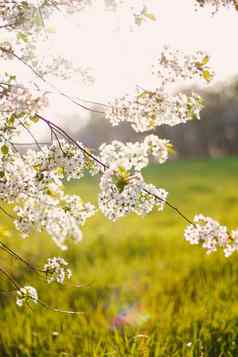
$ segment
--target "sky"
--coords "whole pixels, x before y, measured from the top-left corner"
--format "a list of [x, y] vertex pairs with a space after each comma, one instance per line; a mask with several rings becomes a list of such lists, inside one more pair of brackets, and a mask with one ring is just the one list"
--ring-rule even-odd
[[[53, 51], [67, 57], [77, 64], [91, 68], [95, 81], [94, 85], [90, 86], [82, 85], [80, 80], [56, 81], [55, 84], [66, 93], [82, 98], [105, 103], [113, 97], [122, 95], [132, 89], [137, 84], [147, 86], [153, 83], [151, 75], [151, 66], [155, 61], [162, 47], [166, 44], [189, 51], [199, 49], [207, 51], [211, 57], [211, 62], [216, 74], [216, 81], [224, 80], [238, 73], [238, 49], [236, 37], [238, 32], [238, 13], [233, 10], [224, 9], [213, 16], [208, 9], [200, 9], [195, 11], [191, 0], [150, 0], [150, 9], [156, 16], [157, 22], [149, 21], [138, 27], [131, 29], [131, 19], [126, 12], [119, 15], [102, 9], [102, 0], [97, 1], [98, 6], [90, 8], [79, 15], [71, 18], [61, 14], [56, 17], [52, 24], [54, 32], [50, 37], [50, 46]], [[89, 113], [84, 113], [61, 97], [52, 94], [49, 112], [52, 117], [56, 117], [59, 122], [64, 120], [65, 116], [72, 115], [79, 113], [81, 119], [77, 125], [82, 125], [84, 119], [88, 117]], [[47, 56], [47, 47], [44, 54]]]

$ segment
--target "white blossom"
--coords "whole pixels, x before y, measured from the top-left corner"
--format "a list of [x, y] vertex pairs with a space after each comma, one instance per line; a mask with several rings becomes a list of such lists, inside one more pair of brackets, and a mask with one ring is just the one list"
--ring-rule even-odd
[[173, 49], [166, 45], [162, 51], [156, 63], [153, 67], [153, 72], [156, 77], [158, 77], [160, 84], [163, 89], [167, 89], [170, 84], [175, 82], [182, 81], [192, 80], [197, 79], [203, 82], [208, 82], [212, 79], [214, 74], [212, 70], [209, 65], [209, 56], [204, 52], [200, 51], [196, 51], [191, 54], [187, 54], [182, 51], [177, 49]]
[[23, 126], [28, 127], [33, 124], [36, 120], [35, 113], [47, 106], [48, 102], [46, 96], [39, 91], [32, 88], [27, 88], [23, 85], [17, 82], [15, 76], [10, 74], [5, 73], [5, 74], [0, 76], [0, 104], [1, 110], [0, 129], [2, 134], [0, 140], [3, 140], [3, 138], [9, 138], [15, 136], [19, 134], [19, 129], [23, 127]]
[[95, 207], [90, 203], [83, 203], [79, 196], [73, 195], [62, 195], [62, 197], [58, 198], [51, 197], [43, 194], [39, 194], [32, 197], [23, 196], [22, 199], [21, 204], [14, 209], [17, 215], [15, 222], [17, 228], [21, 231], [24, 236], [28, 236], [34, 230], [40, 232], [44, 229], [49, 234], [58, 246], [62, 249], [66, 249], [65, 241], [68, 237], [72, 239], [76, 242], [79, 242], [82, 238], [82, 233], [80, 228], [85, 222], [85, 221], [95, 213]]
[[144, 181], [143, 176], [139, 173], [132, 172], [133, 165], [127, 159], [123, 159], [115, 162], [103, 175], [100, 182], [99, 207], [106, 217], [114, 221], [121, 217], [133, 212], [142, 215], [149, 213], [153, 208], [154, 206], [158, 206], [159, 210], [163, 210], [167, 195], [167, 192], [162, 189], [157, 189], [152, 185], [147, 185]]
[[223, 248], [225, 256], [229, 256], [233, 251], [237, 250], [238, 244], [237, 238], [238, 239], [237, 231], [233, 231], [230, 235], [227, 228], [227, 227], [222, 225], [213, 219], [199, 214], [194, 217], [194, 224], [188, 225], [185, 231], [185, 240], [189, 241], [192, 244], [200, 244], [206, 249], [208, 254], [215, 251], [219, 248]]
[[0, 199], [7, 203], [15, 205], [14, 211], [16, 215], [15, 222], [17, 229], [22, 233], [23, 238], [35, 231], [40, 233], [43, 229], [48, 232], [52, 238], [62, 249], [66, 249], [65, 240], [72, 237], [75, 241], [80, 241], [82, 237], [81, 226], [85, 223], [86, 219], [90, 217], [95, 213], [95, 209], [93, 205], [89, 203], [84, 203], [79, 196], [73, 195], [65, 195], [63, 187], [63, 180], [77, 179], [83, 175], [84, 165], [84, 157], [81, 151], [77, 147], [67, 143], [63, 141], [55, 143], [48, 148], [44, 147], [39, 151], [30, 150], [24, 155], [12, 151], [11, 144], [0, 146]]
[[159, 138], [158, 136], [152, 134], [147, 136], [146, 136], [143, 142], [138, 142], [130, 143], [132, 142], [123, 143], [117, 140], [113, 140], [111, 144], [102, 144], [99, 148], [100, 156], [100, 160], [108, 166], [110, 167], [113, 164], [118, 160], [124, 159], [128, 160], [129, 165], [134, 168], [135, 171], [140, 171], [144, 168], [149, 164], [149, 159], [152, 157], [159, 163], [161, 164], [167, 161], [169, 154], [169, 150], [171, 150], [172, 146], [169, 140]]
[[168, 159], [169, 154], [169, 150], [172, 150], [172, 145], [169, 141], [165, 139], [161, 139], [157, 136], [152, 134], [152, 135], [147, 136], [144, 141], [144, 144], [147, 155], [150, 155], [154, 157], [157, 162], [161, 164], [167, 161]]
[[60, 141], [53, 141], [52, 145], [42, 147], [40, 151], [29, 150], [26, 156], [27, 162], [39, 172], [50, 171], [56, 173], [60, 176], [63, 176], [68, 182], [72, 179], [79, 179], [83, 176], [85, 160], [82, 151], [72, 144], [70, 144], [63, 139], [58, 140]]
[[233, 252], [238, 251], [238, 229], [236, 230], [231, 231], [231, 234], [229, 239], [229, 243], [224, 249], [224, 255], [227, 257], [229, 257]]
[[26, 303], [31, 303], [29, 302], [37, 303], [38, 301], [38, 296], [37, 292], [35, 288], [31, 286], [24, 286], [17, 291], [17, 297], [16, 304], [21, 307], [22, 306]]
[[47, 281], [49, 283], [55, 281], [62, 284], [66, 278], [69, 279], [71, 278], [72, 274], [71, 270], [67, 267], [69, 265], [68, 264], [63, 258], [59, 257], [48, 258], [47, 264], [44, 265], [43, 272], [45, 272]]
[[238, 1], [236, 0], [195, 0], [201, 7], [208, 6], [211, 8], [213, 13], [217, 12], [220, 8], [225, 7], [231, 7], [231, 6], [235, 7], [236, 10], [238, 10]]
[[156, 64], [153, 68], [153, 73], [158, 79], [161, 87], [149, 90], [136, 89], [135, 94], [126, 95], [120, 98], [116, 98], [110, 103], [106, 109], [105, 117], [115, 126], [124, 121], [131, 123], [132, 128], [138, 132], [142, 132], [153, 129], [157, 126], [165, 124], [172, 126], [187, 122], [192, 119], [199, 119], [203, 104], [202, 98], [198, 95], [193, 93], [189, 96], [183, 93], [173, 94], [171, 91], [171, 84], [180, 81], [184, 81], [198, 79], [205, 83], [210, 82], [213, 77], [213, 72], [209, 66], [209, 57], [205, 52], [198, 51], [190, 55], [185, 54], [181, 51], [172, 49], [165, 47], [160, 56]]
[[114, 126], [124, 121], [131, 123], [133, 129], [138, 132], [142, 132], [147, 131], [164, 124], [166, 125], [173, 126], [195, 119], [200, 119], [200, 112], [203, 108], [203, 103], [202, 99], [199, 95], [193, 94], [189, 96], [181, 93], [176, 95], [169, 95], [164, 92], [160, 92], [158, 88], [155, 92], [150, 91], [138, 92], [135, 97], [124, 96], [123, 98], [115, 99], [107, 109], [106, 112], [106, 117]]

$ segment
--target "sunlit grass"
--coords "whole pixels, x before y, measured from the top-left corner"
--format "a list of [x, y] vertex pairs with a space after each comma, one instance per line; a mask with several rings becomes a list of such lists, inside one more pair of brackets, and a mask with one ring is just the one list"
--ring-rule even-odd
[[[71, 265], [74, 275], [73, 284], [82, 283], [82, 288], [63, 287], [55, 285], [47, 285], [3, 252], [1, 254], [1, 265], [11, 270], [21, 284], [28, 284], [38, 287], [41, 299], [53, 306], [84, 311], [84, 316], [69, 316], [56, 313], [34, 306], [33, 311], [16, 307], [14, 297], [4, 295], [0, 296], [1, 309], [0, 320], [0, 356], [167, 356], [238, 356], [238, 254], [226, 260], [219, 252], [208, 257], [201, 248], [187, 244], [183, 239], [183, 231], [186, 224], [168, 207], [164, 213], [154, 213], [144, 218], [133, 216], [123, 219], [115, 224], [107, 221], [99, 214], [90, 221], [84, 229], [84, 240], [78, 245], [70, 245], [69, 249], [64, 255]], [[212, 217], [233, 228], [238, 226], [238, 158], [202, 161], [175, 162], [159, 167], [153, 167], [146, 171], [147, 179], [170, 191], [169, 200], [183, 210], [191, 218], [197, 213], [201, 212]], [[4, 218], [0, 226], [3, 239], [12, 247], [33, 263], [37, 265], [43, 264], [48, 256], [62, 254], [46, 236], [35, 236], [26, 241], [22, 241], [13, 229], [11, 223]], [[95, 187], [91, 178], [68, 188], [70, 192], [78, 192], [86, 199], [96, 200]], [[115, 329], [116, 316], [125, 309], [129, 323]], [[8, 285], [2, 281], [1, 290]]]

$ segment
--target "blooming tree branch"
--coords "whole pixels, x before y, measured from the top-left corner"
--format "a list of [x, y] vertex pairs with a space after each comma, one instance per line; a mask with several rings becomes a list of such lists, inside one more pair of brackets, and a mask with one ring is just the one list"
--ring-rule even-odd
[[[0, 3], [0, 27], [2, 31], [11, 32], [11, 40], [0, 42], [0, 51], [1, 59], [7, 62], [16, 60], [29, 69], [39, 81], [36, 85], [21, 83], [14, 74], [6, 73], [0, 75], [0, 202], [0, 211], [13, 220], [16, 227], [24, 238], [41, 231], [47, 232], [60, 249], [65, 250], [69, 239], [79, 242], [82, 238], [81, 228], [98, 209], [110, 220], [115, 221], [126, 215], [133, 213], [143, 216], [150, 213], [154, 209], [161, 212], [167, 206], [174, 210], [188, 225], [185, 231], [185, 239], [192, 244], [199, 244], [210, 253], [222, 248], [226, 257], [238, 250], [238, 230], [229, 230], [212, 219], [201, 215], [196, 215], [193, 221], [183, 212], [167, 199], [168, 193], [165, 188], [157, 187], [144, 180], [143, 171], [152, 161], [159, 165], [164, 164], [168, 159], [173, 146], [168, 140], [150, 133], [140, 142], [122, 142], [102, 143], [95, 154], [82, 143], [77, 141], [64, 129], [41, 114], [48, 104], [49, 89], [83, 109], [102, 114], [115, 126], [123, 122], [128, 122], [136, 132], [146, 132], [162, 125], [174, 126], [194, 120], [199, 120], [204, 103], [201, 97], [195, 93], [188, 95], [181, 91], [174, 92], [173, 85], [178, 82], [195, 80], [205, 85], [212, 81], [214, 74], [209, 64], [210, 57], [205, 52], [185, 53], [180, 50], [164, 47], [151, 71], [158, 84], [156, 87], [143, 89], [137, 85], [134, 91], [105, 104], [74, 98], [49, 81], [48, 75], [52, 73], [66, 79], [78, 71], [85, 77], [81, 66], [76, 68], [66, 59], [49, 54], [47, 63], [42, 62], [37, 56], [36, 43], [47, 40], [47, 25], [55, 11], [62, 11], [72, 14], [89, 6], [87, 0], [9, 0]], [[0, 240], [0, 248], [18, 260], [49, 283], [55, 282], [61, 284], [72, 277], [66, 261], [60, 257], [49, 258], [45, 266], [39, 270]], [[64, 181], [80, 180], [87, 173], [99, 177], [99, 193], [97, 207], [89, 202], [85, 202], [77, 195], [67, 195], [64, 190]], [[150, 11], [145, 1], [132, 1], [116, 0], [111, 4], [119, 11], [127, 11], [130, 15], [134, 26], [140, 26], [145, 20], [156, 21], [155, 16]], [[43, 307], [57, 312], [78, 313], [52, 308], [39, 299], [37, 290], [30, 285], [20, 286], [6, 270], [0, 267], [0, 272], [14, 286], [19, 306], [39, 303]], [[47, 144], [41, 143], [35, 138], [33, 129], [35, 124], [40, 121], [45, 124], [51, 134], [51, 141]], [[17, 138], [23, 129], [32, 139], [34, 146], [21, 153], [18, 147]], [[201, 5], [212, 4], [216, 9], [224, 5], [234, 5], [237, 9], [237, 1], [196, 1]], [[97, 2], [91, 0], [92, 6]], [[94, 109], [95, 104], [100, 110]]]

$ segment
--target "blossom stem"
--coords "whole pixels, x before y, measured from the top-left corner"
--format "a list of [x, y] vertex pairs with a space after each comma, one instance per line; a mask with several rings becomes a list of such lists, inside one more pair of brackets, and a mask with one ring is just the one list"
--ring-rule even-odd
[[34, 136], [29, 128], [25, 126], [23, 122], [19, 120], [20, 124], [26, 131], [33, 140], [38, 149], [41, 151], [41, 147], [37, 140], [36, 140], [35, 136]]
[[181, 216], [187, 223], [194, 225], [194, 223], [182, 213], [182, 211], [180, 210], [175, 206], [166, 200], [165, 200], [161, 198], [157, 195], [147, 190], [148, 189], [143, 189], [143, 191], [150, 195], [154, 196], [157, 199], [163, 202], [168, 206], [177, 212], [177, 214]]
[[9, 254], [11, 255], [17, 259], [30, 268], [30, 270], [34, 271], [35, 272], [39, 272], [39, 270], [32, 265], [23, 258], [18, 254], [10, 248], [2, 241], [0, 239], [0, 247]]
[[0, 205], [0, 211], [1, 211], [7, 216], [12, 219], [13, 219], [17, 218], [15, 217], [9, 213], [2, 207]]
[[37, 302], [43, 307], [48, 310], [50, 310], [54, 312], [57, 312], [66, 314], [75, 315], [77, 314], [78, 315], [84, 314], [84, 312], [76, 311], [67, 310], [63, 310], [56, 308], [50, 306], [44, 302], [38, 299]]

